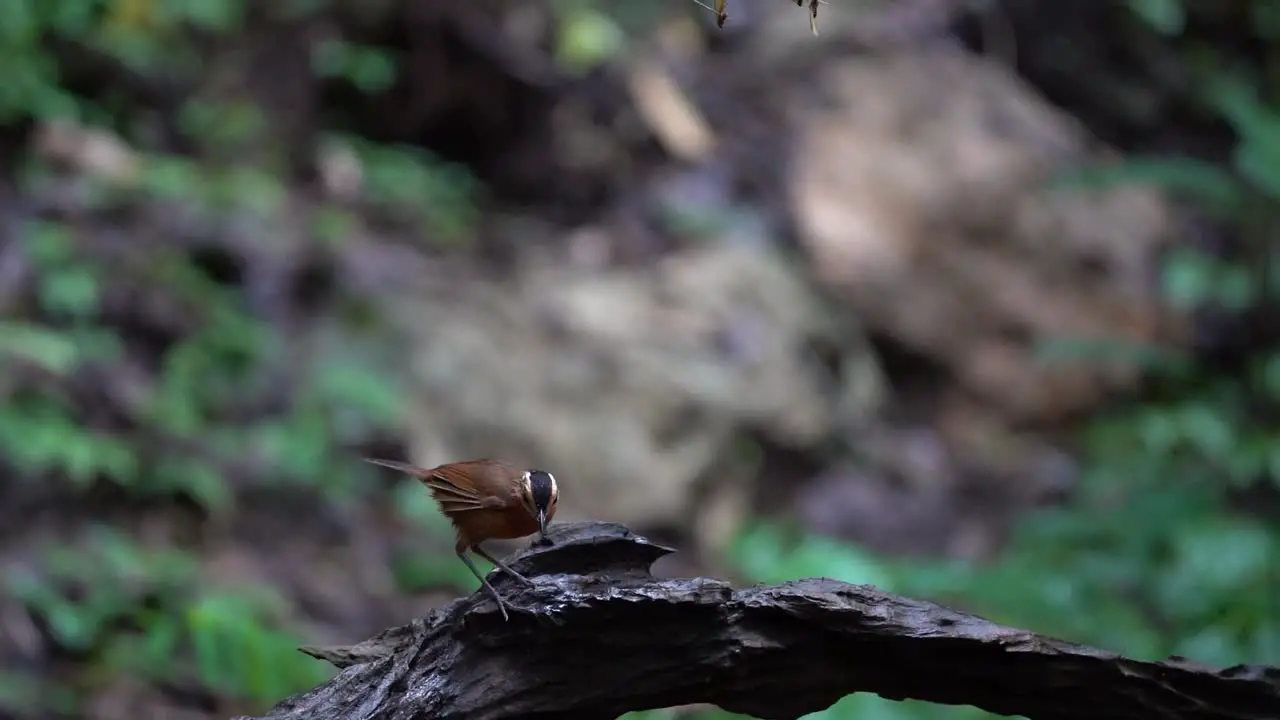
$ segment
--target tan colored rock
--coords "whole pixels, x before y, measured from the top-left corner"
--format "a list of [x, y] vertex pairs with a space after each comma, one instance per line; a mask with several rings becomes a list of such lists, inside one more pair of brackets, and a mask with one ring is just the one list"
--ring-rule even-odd
[[[452, 284], [409, 301], [405, 309], [418, 345], [413, 359], [415, 460], [425, 464], [493, 454], [540, 465], [556, 474], [563, 490], [558, 518], [590, 517], [639, 525], [679, 523], [688, 514], [696, 481], [713, 470], [746, 427], [756, 428], [799, 447], [853, 431], [871, 417], [881, 396], [878, 371], [868, 350], [857, 343], [858, 330], [833, 321], [796, 270], [776, 254], [744, 247], [710, 246], [674, 253], [651, 267], [583, 273], [561, 266], [526, 266], [517, 282]], [[840, 374], [833, 373], [810, 352], [815, 341], [836, 349], [842, 358]]]
[[1142, 344], [1176, 341], [1179, 323], [1158, 302], [1153, 274], [1155, 254], [1175, 231], [1172, 210], [1157, 192], [1139, 186], [1088, 192], [1052, 190], [1046, 185], [1055, 175], [1102, 156], [1084, 130], [1001, 67], [958, 51], [941, 51], [835, 60], [823, 70], [830, 103], [796, 108], [797, 144], [789, 187], [801, 238], [818, 279], [838, 290], [864, 324], [953, 370], [960, 386], [1018, 420], [1050, 420], [1093, 407], [1105, 394], [1133, 383], [1138, 369], [1130, 362], [1075, 361], [1047, 366], [1035, 357], [1042, 341], [1068, 339]]

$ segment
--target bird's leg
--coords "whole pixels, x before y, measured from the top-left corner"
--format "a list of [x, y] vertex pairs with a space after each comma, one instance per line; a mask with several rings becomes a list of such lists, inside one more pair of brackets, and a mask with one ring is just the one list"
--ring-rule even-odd
[[[505, 621], [509, 619], [506, 603], [501, 596], [488, 582], [466, 555], [464, 549], [459, 549], [457, 552], [458, 557], [463, 561], [470, 570], [479, 580], [487, 591], [495, 600]], [[477, 548], [475, 549], [483, 555], [485, 554]]]
[[516, 572], [497, 559], [490, 555], [478, 544], [472, 547], [473, 551], [492, 563], [496, 567], [509, 574], [526, 585], [533, 585], [534, 583], [524, 576]]

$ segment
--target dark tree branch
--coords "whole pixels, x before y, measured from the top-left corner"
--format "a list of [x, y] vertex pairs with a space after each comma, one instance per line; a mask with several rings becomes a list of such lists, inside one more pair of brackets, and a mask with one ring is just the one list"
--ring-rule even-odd
[[1274, 720], [1280, 717], [1280, 669], [1242, 666], [1217, 671], [1184, 661], [1144, 662], [1010, 628], [930, 603], [821, 578], [736, 590], [721, 581], [702, 579], [657, 580], [649, 574], [651, 563], [671, 550], [647, 542], [618, 524], [586, 523], [554, 526], [549, 547], [533, 547], [518, 554], [510, 565], [537, 581], [528, 589], [497, 573], [492, 581], [518, 608], [505, 623], [492, 600], [480, 592], [352, 647], [302, 649], [345, 670], [326, 684], [281, 702], [264, 719], [483, 720], [512, 718], [611, 719], [627, 711], [705, 702], [763, 718], [792, 718], [828, 707], [845, 694], [868, 691], [886, 698], [973, 705], [995, 713], [1044, 720], [1092, 718], [1111, 720]]

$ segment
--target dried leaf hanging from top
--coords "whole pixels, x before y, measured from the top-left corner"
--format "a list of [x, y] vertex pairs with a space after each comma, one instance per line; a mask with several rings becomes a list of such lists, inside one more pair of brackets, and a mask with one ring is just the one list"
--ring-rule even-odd
[[[716, 17], [717, 26], [722, 29], [728, 17], [727, 8], [727, 0], [714, 0], [714, 7], [699, 0], [693, 0], [694, 3], [714, 13]], [[811, 31], [816, 37], [818, 33], [816, 21], [819, 4], [827, 4], [826, 0], [794, 0], [797, 7], [803, 8], [807, 4], [809, 10]]]

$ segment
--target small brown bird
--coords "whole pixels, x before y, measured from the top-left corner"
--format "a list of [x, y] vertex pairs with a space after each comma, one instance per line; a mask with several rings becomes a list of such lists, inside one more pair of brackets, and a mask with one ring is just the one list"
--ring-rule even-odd
[[504, 619], [508, 619], [506, 603], [481, 574], [465, 554], [468, 548], [526, 585], [532, 582], [487, 553], [479, 544], [490, 539], [513, 539], [527, 536], [537, 531], [543, 536], [556, 511], [558, 490], [554, 476], [545, 471], [533, 469], [522, 470], [501, 461], [482, 459], [445, 464], [432, 468], [423, 468], [395, 461], [365, 458], [368, 462], [411, 475], [425, 484], [444, 514], [452, 522], [457, 534], [456, 553], [497, 602]]

